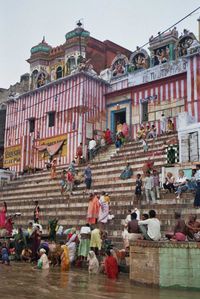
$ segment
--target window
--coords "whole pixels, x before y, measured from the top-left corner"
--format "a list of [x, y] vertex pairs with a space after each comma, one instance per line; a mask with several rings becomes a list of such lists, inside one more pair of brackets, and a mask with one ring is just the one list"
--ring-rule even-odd
[[33, 118], [29, 120], [29, 129], [30, 133], [34, 132], [35, 130], [35, 119]]
[[63, 74], [63, 70], [61, 66], [59, 66], [56, 71], [56, 79], [62, 78]]
[[141, 109], [142, 117], [141, 121], [143, 122], [148, 121], [148, 101], [145, 101], [141, 103]]
[[50, 112], [48, 113], [49, 117], [49, 127], [51, 127], [55, 126], [55, 112]]

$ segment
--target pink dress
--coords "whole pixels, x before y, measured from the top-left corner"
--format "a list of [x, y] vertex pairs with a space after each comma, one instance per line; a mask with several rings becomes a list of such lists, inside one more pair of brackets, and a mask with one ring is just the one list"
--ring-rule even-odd
[[3, 207], [0, 213], [0, 228], [4, 228], [5, 227], [6, 219], [6, 209]]

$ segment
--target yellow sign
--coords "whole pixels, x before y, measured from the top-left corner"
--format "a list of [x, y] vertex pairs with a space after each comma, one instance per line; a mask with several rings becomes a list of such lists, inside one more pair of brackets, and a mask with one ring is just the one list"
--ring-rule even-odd
[[[49, 146], [51, 146], [63, 141], [63, 143], [61, 147], [56, 154], [55, 157], [63, 157], [67, 155], [67, 135], [59, 135], [54, 137], [41, 140], [39, 143], [40, 146], [44, 145]], [[49, 154], [47, 150], [43, 150], [45, 151], [39, 152], [39, 158], [40, 160], [47, 159], [49, 158]]]
[[5, 168], [8, 167], [13, 166], [17, 164], [20, 164], [21, 160], [21, 145], [17, 145], [15, 146], [10, 147], [6, 148], [5, 147], [4, 154], [4, 158], [3, 165]]

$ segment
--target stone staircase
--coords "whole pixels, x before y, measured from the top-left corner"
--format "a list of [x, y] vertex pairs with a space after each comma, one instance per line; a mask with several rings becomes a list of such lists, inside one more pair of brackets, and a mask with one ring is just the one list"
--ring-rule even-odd
[[[115, 244], [121, 243], [121, 233], [122, 231], [121, 220], [126, 218], [129, 209], [137, 206], [133, 201], [133, 197], [135, 186], [135, 177], [138, 172], [142, 172], [142, 168], [145, 162], [151, 159], [154, 163], [154, 168], [160, 169], [167, 162], [166, 153], [162, 152], [163, 142], [173, 137], [177, 137], [177, 134], [169, 136], [160, 136], [155, 142], [149, 140], [149, 152], [144, 154], [141, 142], [133, 141], [126, 143], [120, 150], [116, 150], [113, 145], [105, 152], [98, 155], [91, 163], [92, 174], [93, 178], [92, 189], [100, 192], [104, 191], [108, 192], [111, 198], [111, 203], [110, 207], [112, 212], [116, 217], [106, 225], [106, 229], [109, 231], [109, 235]], [[86, 223], [86, 217], [88, 202], [88, 196], [85, 192], [85, 185], [81, 184], [78, 188], [73, 191], [73, 195], [67, 195], [61, 196], [60, 190], [59, 179], [60, 173], [64, 166], [58, 168], [58, 178], [55, 180], [50, 180], [50, 172], [46, 170], [42, 172], [25, 176], [11, 182], [0, 190], [0, 201], [7, 201], [8, 209], [8, 213], [21, 212], [21, 216], [16, 219], [16, 224], [26, 227], [28, 220], [33, 219], [34, 200], [38, 200], [41, 210], [41, 223], [46, 231], [49, 218], [59, 217], [59, 223], [65, 227], [69, 227], [74, 226], [79, 227]], [[163, 232], [173, 228], [174, 222], [173, 216], [175, 210], [181, 210], [184, 217], [187, 218], [190, 213], [200, 213], [200, 211], [192, 208], [194, 195], [191, 193], [185, 193], [180, 200], [176, 199], [174, 194], [167, 194], [161, 191], [161, 198], [156, 205], [146, 205], [144, 200], [140, 206], [141, 212], [154, 208], [157, 212], [161, 221]], [[123, 181], [119, 177], [128, 160], [131, 164], [134, 173], [133, 178]], [[83, 171], [85, 166], [81, 166], [78, 170]]]

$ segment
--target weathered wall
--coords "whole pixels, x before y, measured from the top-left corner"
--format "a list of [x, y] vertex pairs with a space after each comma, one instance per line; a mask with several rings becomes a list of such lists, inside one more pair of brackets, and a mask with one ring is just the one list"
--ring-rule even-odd
[[162, 287], [180, 287], [200, 289], [200, 244], [196, 243], [183, 243], [159, 242], [137, 241], [139, 242], [132, 243], [130, 249], [130, 278], [133, 282]]

